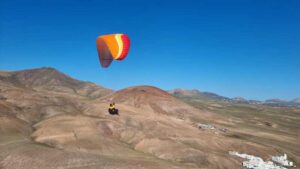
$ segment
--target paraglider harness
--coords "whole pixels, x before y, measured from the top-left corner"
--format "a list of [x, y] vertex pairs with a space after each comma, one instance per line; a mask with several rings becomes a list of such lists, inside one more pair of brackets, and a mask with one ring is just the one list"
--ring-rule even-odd
[[118, 111], [119, 110], [115, 108], [115, 104], [113, 103], [111, 103], [108, 110], [109, 114], [114, 115], [119, 115]]

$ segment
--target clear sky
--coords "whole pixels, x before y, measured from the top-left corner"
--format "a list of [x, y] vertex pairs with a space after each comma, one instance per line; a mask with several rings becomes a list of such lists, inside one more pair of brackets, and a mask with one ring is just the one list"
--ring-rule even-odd
[[[152, 0], [50, 0], [0, 0], [0, 70], [17, 70], [47, 66], [55, 68], [78, 79], [89, 81], [114, 89], [119, 89], [135, 85], [153, 85], [164, 89], [183, 88], [214, 92], [229, 97], [241, 96], [250, 99], [263, 99], [276, 98], [289, 99], [300, 97], [300, 0]], [[96, 36], [110, 33], [127, 33], [131, 39], [131, 48], [128, 56], [123, 62], [114, 62], [107, 70], [100, 67], [95, 45]]]

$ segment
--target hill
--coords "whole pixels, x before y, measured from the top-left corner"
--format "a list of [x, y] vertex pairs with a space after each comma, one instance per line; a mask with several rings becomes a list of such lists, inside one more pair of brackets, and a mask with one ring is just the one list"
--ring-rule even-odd
[[104, 88], [93, 83], [80, 81], [72, 78], [71, 77], [60, 72], [55, 69], [46, 67], [47, 68], [41, 68], [21, 71], [9, 72], [0, 72], [0, 82], [2, 87], [6, 86], [11, 87], [13, 86], [19, 88], [25, 89], [44, 90], [48, 90], [54, 92], [71, 93], [92, 98], [96, 98], [112, 93], [112, 90]]
[[[158, 88], [151, 86], [139, 86], [131, 87], [114, 92], [89, 82], [85, 82], [74, 79], [52, 68], [40, 68], [36, 69], [13, 72], [0, 72], [0, 168], [6, 169], [31, 168], [88, 168], [133, 169], [172, 168], [176, 169], [213, 168], [241, 168], [240, 160], [229, 155], [228, 151], [237, 151], [262, 157], [266, 159], [278, 153], [287, 153], [298, 165], [300, 155], [299, 144], [297, 140], [299, 129], [299, 119], [300, 110], [296, 108], [274, 108], [269, 106], [243, 107], [241, 103], [237, 104], [211, 101], [197, 102], [182, 100]], [[108, 103], [115, 102], [117, 107], [120, 111], [120, 116], [112, 116], [107, 113]], [[205, 126], [212, 126], [210, 129]]]

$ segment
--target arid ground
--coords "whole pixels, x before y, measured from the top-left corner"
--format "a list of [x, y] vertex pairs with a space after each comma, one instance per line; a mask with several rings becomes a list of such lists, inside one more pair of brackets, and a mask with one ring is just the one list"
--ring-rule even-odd
[[[203, 100], [186, 97], [176, 97], [158, 88], [149, 86], [142, 86], [132, 87], [117, 91], [110, 90], [92, 83], [76, 80], [52, 68], [40, 68], [29, 70], [10, 72], [0, 71], [0, 169], [71, 169], [75, 168], [96, 169], [185, 169], [207, 168], [218, 169], [226, 168], [235, 169], [242, 168], [242, 159], [229, 155], [227, 151], [236, 151], [261, 157], [267, 160], [273, 155], [286, 154], [298, 167], [300, 163], [300, 107], [279, 107], [255, 104], [237, 103], [222, 101]], [[109, 115], [107, 111], [110, 102], [115, 102], [120, 112], [119, 116]], [[214, 125], [214, 129], [202, 129], [198, 127], [198, 123]]]

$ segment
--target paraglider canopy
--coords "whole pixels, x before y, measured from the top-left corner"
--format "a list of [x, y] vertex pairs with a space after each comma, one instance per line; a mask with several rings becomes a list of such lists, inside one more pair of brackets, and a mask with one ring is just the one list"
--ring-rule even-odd
[[109, 67], [113, 60], [121, 60], [125, 59], [129, 51], [130, 44], [130, 40], [127, 34], [109, 34], [109, 35], [105, 35], [97, 37], [96, 44], [99, 58], [101, 66], [105, 68]]

